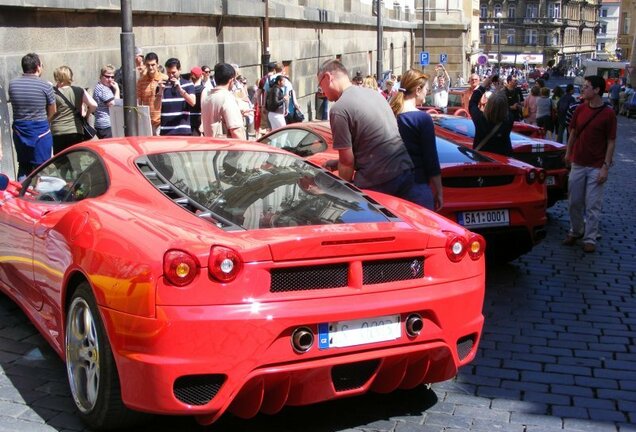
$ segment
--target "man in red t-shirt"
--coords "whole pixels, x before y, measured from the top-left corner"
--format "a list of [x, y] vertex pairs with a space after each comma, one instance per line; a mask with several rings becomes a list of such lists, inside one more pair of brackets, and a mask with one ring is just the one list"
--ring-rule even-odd
[[596, 248], [596, 241], [599, 236], [599, 223], [601, 212], [604, 186], [607, 180], [609, 169], [612, 164], [616, 138], [617, 122], [614, 110], [603, 102], [602, 95], [605, 88], [605, 80], [599, 76], [587, 76], [581, 90], [583, 102], [576, 108], [569, 126], [569, 136], [566, 153], [566, 161], [572, 164], [569, 179], [569, 203], [570, 229], [567, 236], [563, 241], [564, 245], [573, 246], [578, 238], [583, 238], [583, 250], [588, 253], [594, 252]]

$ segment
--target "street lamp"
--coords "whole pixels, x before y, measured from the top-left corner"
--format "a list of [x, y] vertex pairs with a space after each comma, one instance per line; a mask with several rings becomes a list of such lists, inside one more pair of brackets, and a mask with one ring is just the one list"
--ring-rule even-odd
[[501, 65], [502, 58], [501, 55], [501, 20], [502, 16], [503, 16], [501, 12], [496, 12], [496, 16], [498, 23], [498, 63], [499, 73], [500, 75], [502, 70]]
[[[487, 24], [483, 26], [483, 28], [486, 32], [486, 37], [488, 41], [489, 32], [492, 30], [494, 32], [495, 26], [490, 24]], [[493, 43], [494, 41], [494, 33], [493, 34]], [[491, 47], [490, 49], [489, 47], [489, 53], [490, 51]]]

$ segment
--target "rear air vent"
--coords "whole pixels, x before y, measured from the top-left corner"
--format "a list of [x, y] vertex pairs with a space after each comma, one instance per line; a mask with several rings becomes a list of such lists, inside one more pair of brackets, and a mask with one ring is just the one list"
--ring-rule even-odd
[[507, 185], [512, 183], [514, 179], [513, 175], [507, 176], [480, 176], [460, 177], [442, 178], [442, 183], [444, 187], [457, 188], [475, 188], [499, 186]]
[[348, 263], [321, 266], [314, 266], [274, 269], [271, 272], [271, 284], [270, 291], [276, 293], [281, 292], [328, 289], [335, 288], [344, 287], [348, 285]]
[[367, 285], [422, 278], [424, 275], [424, 257], [412, 257], [402, 259], [367, 261], [363, 262], [363, 284]]
[[193, 375], [180, 377], [175, 382], [173, 388], [174, 394], [177, 399], [185, 404], [198, 406], [206, 404], [212, 400], [219, 391], [225, 380], [223, 375], [214, 374], [212, 375]]
[[371, 377], [377, 369], [380, 362], [379, 359], [335, 366], [332, 368], [331, 375], [334, 388], [337, 392], [341, 392], [356, 389], [362, 387]]

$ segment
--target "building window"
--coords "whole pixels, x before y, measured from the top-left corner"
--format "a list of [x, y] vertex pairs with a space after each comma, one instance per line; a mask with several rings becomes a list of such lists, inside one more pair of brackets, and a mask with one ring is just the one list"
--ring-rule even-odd
[[537, 44], [538, 34], [537, 30], [531, 29], [527, 29], [526, 31], [525, 29], [525, 34], [524, 41], [526, 45], [535, 45]]
[[480, 8], [480, 18], [487, 18], [487, 14], [488, 10], [487, 5], [481, 5]]
[[534, 3], [528, 3], [526, 6], [526, 13], [525, 17], [528, 18], [538, 18], [538, 4]]
[[499, 34], [499, 32], [497, 28], [495, 28], [493, 32], [493, 44], [498, 44], [500, 39]]
[[558, 46], [559, 44], [559, 33], [556, 32], [552, 34], [552, 46]]
[[604, 51], [605, 49], [606, 44], [604, 42], [597, 44], [597, 51]]
[[484, 30], [480, 31], [480, 43], [482, 44], [486, 44], [487, 40], [486, 39], [486, 31], [482, 31]]
[[506, 43], [509, 45], [514, 45], [515, 43], [515, 33], [516, 33], [514, 29], [508, 29], [507, 32], [507, 39]]
[[561, 17], [561, 14], [560, 3], [555, 3], [551, 2], [549, 3], [548, 4], [548, 14], [549, 18], [556, 19]]
[[497, 15], [502, 13], [502, 9], [501, 4], [495, 4], [494, 6], [493, 17], [497, 17]]
[[515, 18], [516, 16], [516, 5], [514, 4], [509, 4], [508, 7], [508, 15], [507, 13], [508, 18]]
[[601, 24], [600, 27], [599, 34], [601, 34], [605, 35], [607, 32], [607, 24], [603, 23], [605, 24]]
[[607, 17], [608, 15], [608, 9], [606, 8], [601, 8], [600, 12], [600, 16], [603, 17]]

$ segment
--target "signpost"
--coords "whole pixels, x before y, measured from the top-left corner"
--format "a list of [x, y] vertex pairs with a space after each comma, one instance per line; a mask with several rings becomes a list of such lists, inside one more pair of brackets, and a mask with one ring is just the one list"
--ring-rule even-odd
[[425, 66], [429, 65], [430, 56], [428, 51], [423, 51], [421, 52], [420, 53], [420, 64], [421, 66]]

